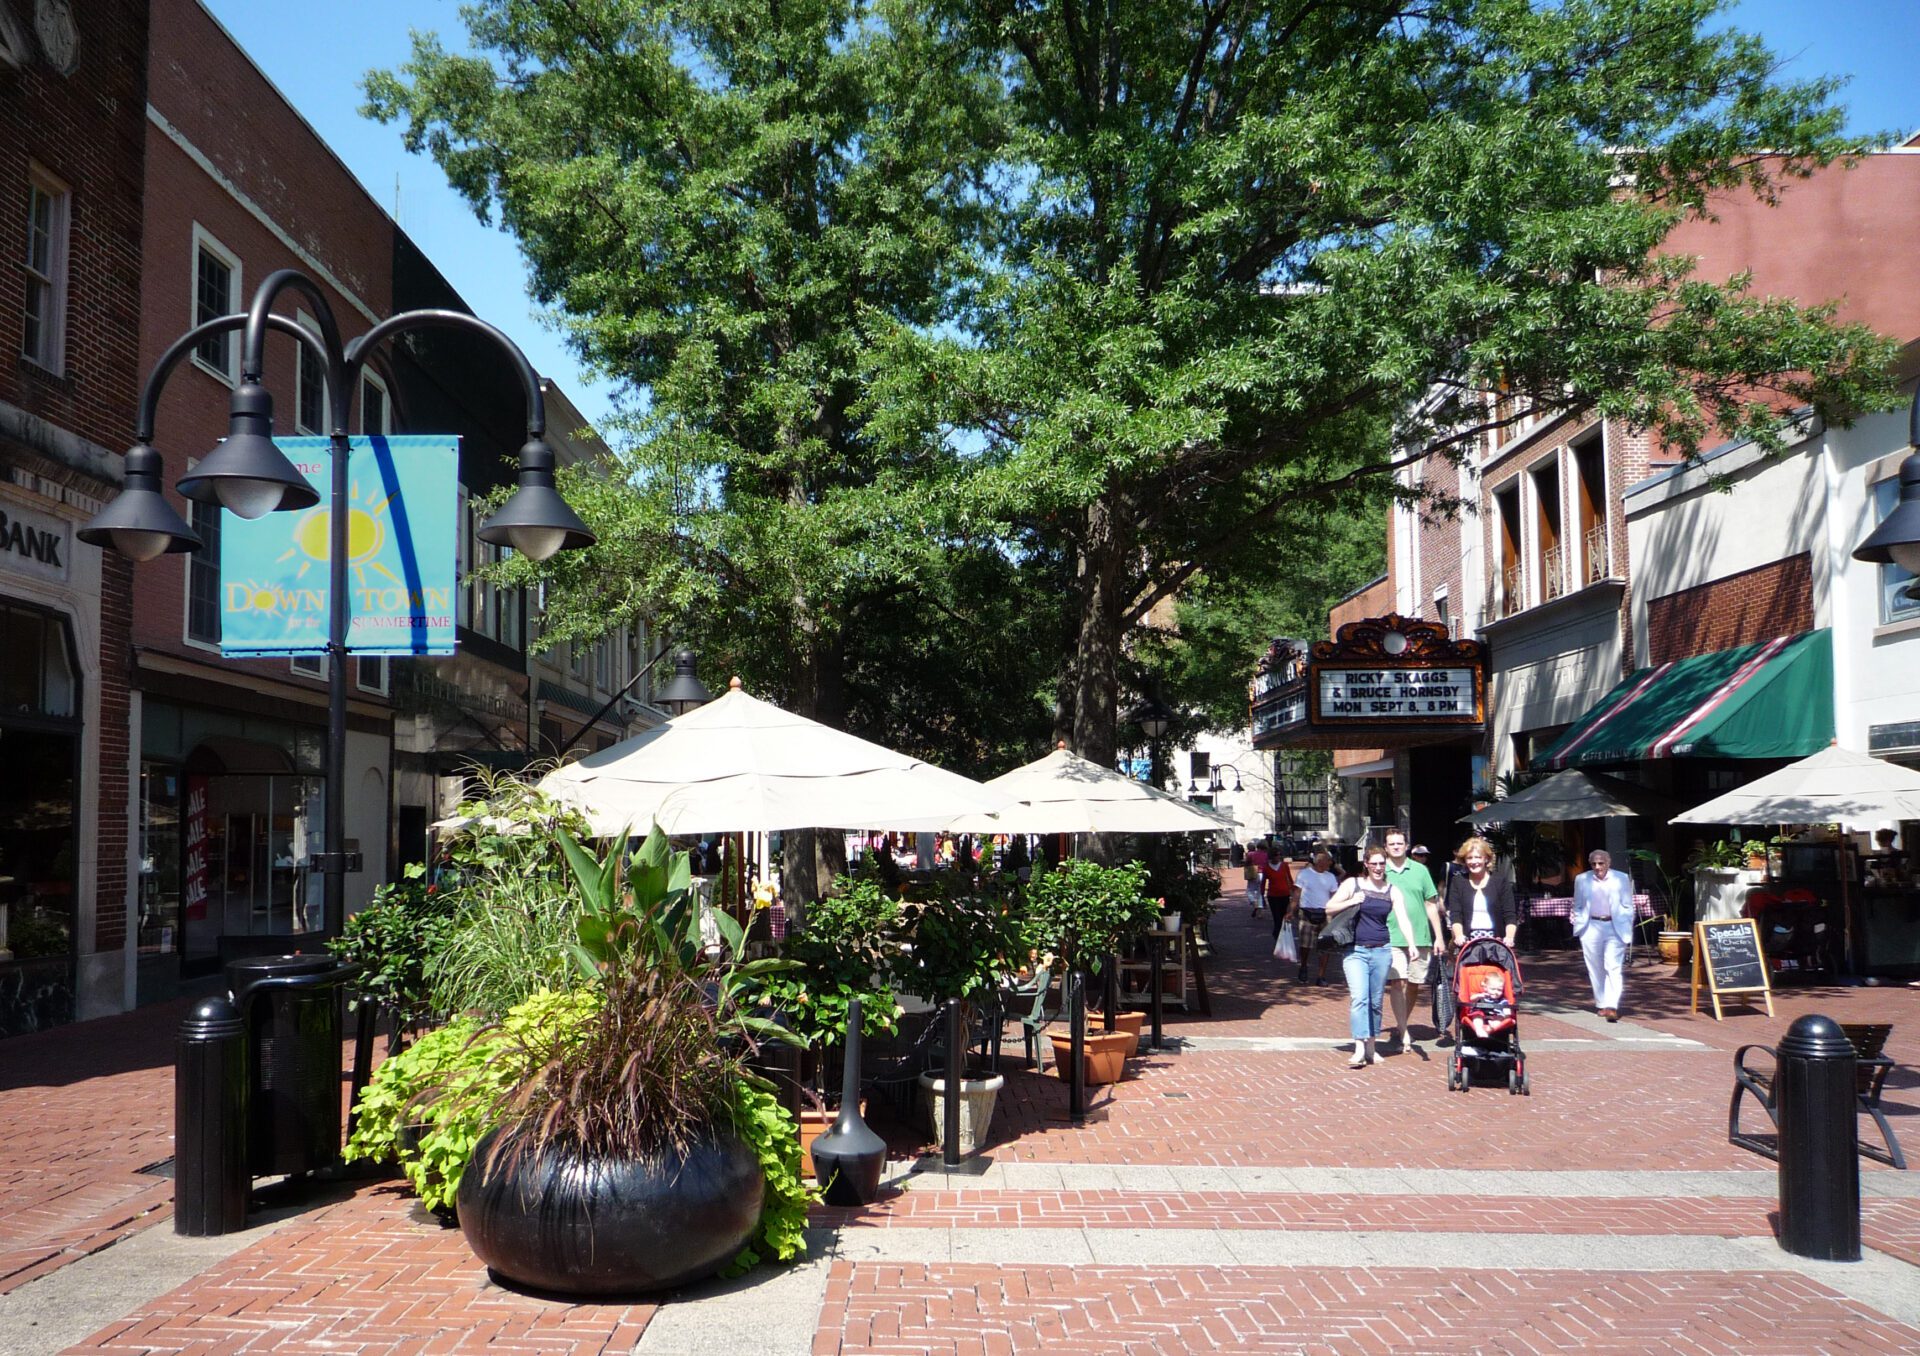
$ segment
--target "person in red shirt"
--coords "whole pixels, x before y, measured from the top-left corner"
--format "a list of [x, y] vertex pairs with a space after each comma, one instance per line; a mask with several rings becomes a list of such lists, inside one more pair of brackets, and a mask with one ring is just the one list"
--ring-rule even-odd
[[1284, 916], [1289, 910], [1293, 888], [1293, 879], [1289, 863], [1277, 847], [1263, 871], [1266, 899], [1271, 919], [1274, 939], [1277, 943]]
[[1254, 916], [1258, 916], [1265, 893], [1265, 878], [1270, 859], [1263, 839], [1256, 838], [1249, 846], [1244, 859], [1244, 867], [1247, 897]]

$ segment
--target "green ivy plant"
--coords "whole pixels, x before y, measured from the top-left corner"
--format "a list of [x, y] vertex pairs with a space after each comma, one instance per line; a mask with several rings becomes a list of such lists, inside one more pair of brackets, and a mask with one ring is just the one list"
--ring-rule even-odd
[[757, 1079], [743, 1078], [734, 1085], [730, 1117], [733, 1129], [754, 1151], [763, 1171], [765, 1186], [758, 1230], [722, 1275], [737, 1277], [768, 1259], [787, 1261], [805, 1254], [808, 1206], [820, 1198], [804, 1179], [797, 1128], [793, 1118], [769, 1087]]

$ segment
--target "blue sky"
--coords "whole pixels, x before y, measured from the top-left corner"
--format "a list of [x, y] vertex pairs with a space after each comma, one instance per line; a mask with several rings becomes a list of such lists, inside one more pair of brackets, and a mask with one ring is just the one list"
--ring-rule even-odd
[[[454, 0], [202, 0], [258, 65], [451, 281], [477, 313], [507, 330], [524, 347], [538, 371], [558, 380], [589, 419], [601, 419], [614, 408], [614, 385], [588, 380], [555, 331], [540, 322], [525, 289], [525, 270], [511, 238], [479, 223], [429, 160], [405, 153], [397, 129], [360, 118], [360, 77], [368, 68], [398, 65], [410, 51], [410, 30], [437, 30], [455, 47], [463, 31]], [[1920, 0], [1742, 0], [1731, 11], [1732, 23], [1765, 36], [1790, 78], [1842, 73], [1854, 77], [1842, 96], [1852, 130], [1866, 132], [1920, 130], [1920, 99], [1913, 72], [1920, 71]]]

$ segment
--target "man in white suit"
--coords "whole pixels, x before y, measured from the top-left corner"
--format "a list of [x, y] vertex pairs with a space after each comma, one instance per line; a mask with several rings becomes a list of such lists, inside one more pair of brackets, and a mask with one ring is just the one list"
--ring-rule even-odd
[[1592, 985], [1598, 1014], [1610, 1022], [1617, 1022], [1623, 978], [1623, 964], [1635, 922], [1632, 883], [1626, 876], [1611, 872], [1609, 853], [1597, 849], [1588, 857], [1592, 869], [1576, 877], [1571, 921], [1573, 933], [1580, 941]]

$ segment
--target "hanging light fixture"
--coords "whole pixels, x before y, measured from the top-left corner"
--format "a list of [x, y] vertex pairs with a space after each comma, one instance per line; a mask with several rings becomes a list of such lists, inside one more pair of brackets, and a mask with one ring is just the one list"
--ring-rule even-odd
[[272, 396], [256, 379], [244, 378], [231, 399], [229, 434], [178, 482], [179, 493], [196, 501], [219, 504], [243, 519], [257, 519], [272, 511], [305, 509], [319, 502], [320, 492], [294, 467], [272, 440], [273, 417]]
[[656, 695], [655, 704], [675, 716], [680, 716], [712, 700], [712, 694], [697, 677], [697, 655], [692, 649], [682, 649], [675, 655], [674, 675]]
[[83, 542], [112, 549], [135, 562], [153, 560], [162, 555], [197, 550], [203, 542], [167, 501], [160, 487], [164, 466], [158, 453], [145, 443], [137, 443], [126, 453], [123, 489], [76, 533]]
[[1920, 390], [1917, 390], [1910, 410], [1909, 451], [1899, 468], [1899, 498], [1893, 509], [1851, 553], [1854, 559], [1872, 563], [1890, 563], [1920, 578]]
[[517, 488], [511, 497], [478, 529], [477, 536], [491, 544], [507, 546], [535, 561], [544, 561], [564, 549], [578, 549], [592, 545], [597, 539], [559, 494], [555, 486], [553, 450], [542, 440], [534, 437], [520, 449]]

